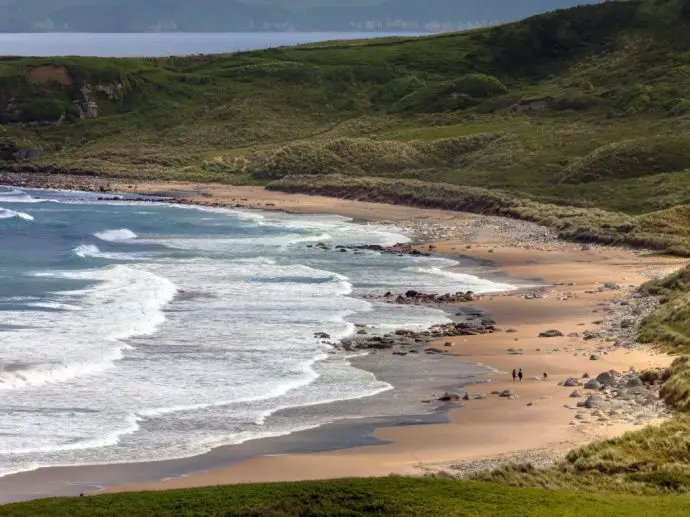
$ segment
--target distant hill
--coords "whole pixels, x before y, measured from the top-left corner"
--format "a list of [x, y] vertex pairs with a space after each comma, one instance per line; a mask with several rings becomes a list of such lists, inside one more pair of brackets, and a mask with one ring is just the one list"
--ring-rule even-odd
[[515, 20], [550, 10], [595, 2], [583, 0], [298, 0], [0, 0], [0, 32], [39, 32], [62, 31], [87, 32], [155, 32], [166, 31], [199, 32], [251, 31], [448, 31]]

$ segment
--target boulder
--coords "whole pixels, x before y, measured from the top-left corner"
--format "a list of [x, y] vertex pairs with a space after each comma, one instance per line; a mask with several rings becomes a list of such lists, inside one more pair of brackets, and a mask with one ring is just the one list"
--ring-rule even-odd
[[314, 334], [314, 338], [315, 337], [319, 339], [331, 339], [331, 337], [328, 333], [322, 332], [318, 332]]
[[570, 395], [571, 398], [579, 398], [583, 396], [578, 390], [574, 390]]
[[591, 379], [585, 384], [584, 388], [590, 390], [599, 390], [602, 386], [597, 380], [593, 379]]
[[575, 378], [571, 377], [563, 381], [562, 385], [566, 387], [576, 387], [581, 385], [581, 383], [580, 379]]
[[604, 372], [602, 373], [596, 377], [596, 381], [598, 381], [601, 385], [608, 386], [614, 384], [615, 380], [614, 376], [609, 372]]
[[591, 378], [590, 377], [589, 373], [584, 373], [582, 376], [582, 378], [587, 379]]
[[584, 407], [591, 409], [597, 409], [603, 406], [604, 402], [604, 398], [599, 395], [590, 395], [584, 402]]
[[643, 386], [643, 382], [640, 378], [636, 376], [633, 376], [628, 379], [626, 383], [628, 387], [639, 387]]
[[554, 329], [544, 331], [539, 334], [539, 337], [543, 338], [562, 337], [563, 333], [558, 330]]
[[439, 398], [438, 397], [438, 401], [449, 402], [456, 402], [460, 400], [461, 398], [459, 394], [455, 393], [446, 392], [444, 395]]
[[592, 354], [589, 359], [593, 361], [600, 360], [601, 358], [600, 356], [596, 354]]

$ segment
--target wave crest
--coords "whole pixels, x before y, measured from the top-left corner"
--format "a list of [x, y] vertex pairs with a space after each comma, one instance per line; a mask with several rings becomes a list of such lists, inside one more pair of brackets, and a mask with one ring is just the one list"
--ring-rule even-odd
[[131, 240], [138, 238], [137, 234], [132, 231], [128, 229], [124, 228], [125, 229], [114, 229], [106, 230], [102, 232], [98, 232], [94, 234], [95, 237], [101, 240], [108, 242], [119, 242]]
[[0, 208], [0, 219], [6, 219], [19, 218], [28, 221], [33, 221], [36, 219], [29, 214], [22, 212], [7, 209], [3, 208]]

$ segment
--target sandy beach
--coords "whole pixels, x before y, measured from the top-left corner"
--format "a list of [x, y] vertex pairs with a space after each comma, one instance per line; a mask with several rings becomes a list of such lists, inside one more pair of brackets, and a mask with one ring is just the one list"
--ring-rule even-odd
[[[455, 257], [463, 256], [484, 261], [499, 276], [523, 285], [535, 284], [535, 289], [482, 296], [470, 303], [460, 303], [457, 308], [470, 306], [490, 313], [500, 331], [489, 334], [446, 337], [433, 345], [444, 350], [448, 364], [479, 363], [495, 370], [476, 385], [465, 387], [468, 399], [449, 404], [449, 423], [380, 427], [373, 434], [377, 444], [314, 453], [259, 455], [238, 462], [152, 482], [110, 484], [103, 487], [106, 491], [154, 490], [240, 483], [398, 475], [421, 475], [444, 472], [455, 476], [508, 461], [528, 461], [541, 466], [555, 462], [577, 445], [616, 435], [665, 418], [666, 412], [660, 404], [637, 406], [632, 402], [607, 401], [624, 408], [605, 414], [577, 407], [572, 388], [561, 385], [566, 378], [592, 377], [611, 370], [623, 372], [668, 366], [672, 358], [633, 343], [631, 330], [624, 330], [623, 319], [638, 317], [650, 309], [648, 301], [634, 298], [634, 289], [650, 278], [662, 276], [684, 264], [682, 259], [655, 256], [644, 251], [561, 242], [546, 229], [525, 222], [467, 214], [267, 191], [262, 188], [172, 183], [108, 184], [110, 191], [173, 197], [176, 202], [301, 213], [340, 214], [362, 222], [395, 226], [417, 237], [419, 250]], [[510, 371], [521, 368], [525, 379], [514, 383]], [[557, 337], [538, 337], [546, 330], [558, 330]], [[589, 393], [581, 386], [577, 387], [583, 400]], [[510, 396], [497, 395], [509, 389]]]
[[[547, 231], [528, 223], [450, 212], [272, 192], [256, 187], [160, 184], [114, 185], [115, 190], [172, 196], [197, 204], [283, 210], [302, 213], [333, 213], [369, 221], [397, 225], [424, 237], [440, 254], [461, 255], [491, 261], [499, 271], [518, 279], [542, 278], [553, 284], [541, 298], [519, 293], [484, 297], [473, 305], [490, 312], [503, 332], [487, 335], [445, 338], [438, 346], [451, 342], [448, 353], [459, 360], [487, 365], [498, 371], [484, 379], [492, 381], [467, 388], [469, 392], [483, 393], [487, 397], [463, 402], [464, 407], [451, 410], [451, 423], [377, 429], [374, 436], [390, 443], [332, 452], [260, 457], [235, 465], [158, 482], [109, 487], [115, 491], [152, 490], [224, 484], [388, 475], [419, 475], [432, 472], [473, 470], [508, 460], [547, 464], [557, 460], [575, 446], [601, 438], [615, 436], [655, 420], [664, 414], [639, 415], [628, 420], [577, 418], [570, 388], [558, 385], [568, 377], [580, 378], [586, 373], [593, 377], [610, 369], [620, 372], [667, 366], [672, 358], [645, 347], [624, 347], [603, 339], [582, 340], [582, 332], [600, 329], [602, 320], [615, 313], [614, 304], [628, 298], [629, 292], [650, 278], [660, 276], [681, 266], [681, 259], [653, 256], [637, 251], [597, 246], [584, 246], [555, 240]], [[509, 372], [520, 367], [526, 373], [523, 382], [513, 382]], [[559, 329], [563, 337], [542, 338], [538, 335], [548, 329]], [[512, 389], [518, 397], [508, 399], [488, 394]], [[604, 289], [606, 283], [617, 283], [617, 289]], [[601, 359], [590, 360], [593, 353]]]

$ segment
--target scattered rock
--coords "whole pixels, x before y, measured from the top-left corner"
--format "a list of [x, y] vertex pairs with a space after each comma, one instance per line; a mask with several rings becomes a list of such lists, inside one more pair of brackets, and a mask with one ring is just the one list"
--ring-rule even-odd
[[628, 379], [626, 383], [628, 387], [639, 387], [643, 386], [643, 382], [640, 378], [636, 376], [633, 376]]
[[519, 330], [514, 328], [510, 328], [505, 331], [508, 333], [517, 333], [518, 331]]
[[585, 389], [592, 390], [597, 390], [601, 389], [602, 385], [596, 380], [594, 379], [590, 379], [584, 386]]
[[553, 329], [551, 330], [544, 331], [539, 334], [540, 339], [541, 338], [563, 337], [563, 333], [558, 330]]
[[447, 392], [437, 400], [441, 401], [446, 402], [456, 402], [461, 400], [460, 394]]
[[601, 359], [601, 357], [600, 356], [596, 354], [592, 354], [589, 359], [593, 361], [596, 361]]
[[576, 378], [572, 377], [563, 381], [562, 385], [566, 387], [576, 387], [581, 385], [581, 380]]
[[609, 372], [604, 372], [602, 373], [596, 377], [596, 381], [598, 381], [601, 385], [605, 386], [609, 386], [613, 384], [614, 384], [615, 380], [614, 376]]
[[598, 409], [604, 404], [604, 400], [602, 396], [598, 395], [591, 395], [584, 401], [584, 407], [591, 409]]
[[579, 398], [583, 396], [578, 390], [574, 390], [576, 391], [571, 392], [570, 397], [573, 398]]

